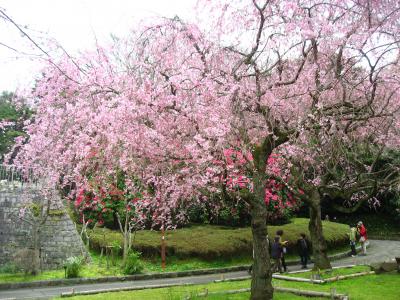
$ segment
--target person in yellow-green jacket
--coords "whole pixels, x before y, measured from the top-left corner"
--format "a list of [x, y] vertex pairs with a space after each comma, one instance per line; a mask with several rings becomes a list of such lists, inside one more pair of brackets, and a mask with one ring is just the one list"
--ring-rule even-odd
[[277, 230], [276, 232], [276, 236], [278, 239], [279, 244], [282, 246], [282, 254], [281, 259], [282, 267], [284, 268], [284, 272], [288, 272], [286, 263], [285, 262], [285, 255], [287, 251], [288, 241], [283, 241], [282, 237], [284, 232], [283, 230]]
[[351, 251], [351, 256], [353, 257], [357, 255], [356, 250], [356, 238], [357, 230], [354, 226], [353, 228], [350, 224], [350, 229], [349, 236]]

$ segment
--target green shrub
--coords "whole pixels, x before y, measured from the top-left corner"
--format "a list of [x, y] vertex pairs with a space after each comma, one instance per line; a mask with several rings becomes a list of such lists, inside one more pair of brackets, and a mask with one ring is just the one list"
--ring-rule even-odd
[[144, 267], [141, 261], [140, 262], [140, 257], [141, 253], [139, 252], [134, 251], [130, 251], [127, 257], [127, 259], [126, 263], [124, 267], [124, 274], [130, 275], [140, 273], [143, 269]]
[[66, 261], [64, 265], [64, 267], [66, 270], [66, 277], [69, 278], [74, 278], [78, 277], [84, 261], [83, 257], [78, 257], [72, 256], [74, 257], [69, 257]]
[[16, 273], [18, 273], [22, 270], [16, 266], [17, 265], [10, 263], [8, 263], [0, 267], [0, 274], [7, 273], [11, 274]]

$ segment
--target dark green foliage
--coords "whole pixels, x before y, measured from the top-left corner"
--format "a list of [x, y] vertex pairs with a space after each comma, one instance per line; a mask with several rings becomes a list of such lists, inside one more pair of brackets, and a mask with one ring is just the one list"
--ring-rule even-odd
[[[187, 210], [188, 219], [190, 223], [219, 225], [233, 227], [241, 227], [250, 226], [251, 222], [251, 217], [247, 206], [244, 201], [234, 201], [233, 199], [229, 199], [230, 201], [217, 200], [217, 202], [223, 201], [223, 206], [221, 209], [217, 210], [209, 205], [208, 203], [194, 204], [190, 207]], [[293, 216], [293, 212], [290, 210], [285, 210], [284, 213], [277, 218], [269, 218], [268, 224], [275, 225], [280, 225], [288, 223]]]
[[0, 153], [3, 155], [9, 151], [11, 147], [14, 143], [15, 138], [24, 134], [22, 131], [12, 130], [14, 129], [10, 129], [3, 132], [1, 132], [0, 135]]
[[[371, 186], [376, 186], [376, 191], [370, 195], [375, 196], [379, 201], [379, 203], [365, 201], [361, 207], [357, 211], [347, 215], [335, 211], [331, 204], [334, 203], [342, 204], [346, 198], [341, 196], [346, 195], [343, 193], [326, 201], [322, 208], [323, 211], [331, 216], [337, 215], [339, 221], [340, 220], [353, 225], [359, 220], [365, 220], [370, 224], [366, 225], [372, 230], [368, 232], [384, 237], [393, 232], [393, 228], [400, 227], [400, 193], [399, 189], [400, 175], [399, 171], [400, 167], [400, 151], [396, 149], [387, 150], [380, 153], [378, 147], [368, 144], [353, 151], [358, 152], [357, 160], [361, 166], [370, 166], [371, 170], [369, 174], [358, 177], [357, 180], [360, 181], [367, 176], [371, 181], [375, 183]], [[397, 228], [397, 235], [400, 236], [399, 230]], [[370, 192], [367, 188], [364, 192], [368, 193]]]
[[130, 251], [128, 255], [126, 263], [124, 267], [124, 274], [129, 275], [131, 275], [139, 273], [143, 270], [144, 267], [141, 261], [140, 260], [141, 253], [139, 252], [134, 251]]
[[400, 223], [390, 215], [386, 213], [356, 213], [358, 214], [342, 215], [338, 215], [338, 222], [344, 223], [355, 226], [357, 222], [361, 220], [365, 225], [368, 231], [368, 237], [376, 239], [400, 239]]
[[2, 266], [0, 266], [0, 274], [7, 273], [17, 273], [21, 271], [16, 265], [11, 263], [8, 263]]
[[[365, 212], [378, 210], [387, 213], [400, 219], [400, 197], [398, 184], [400, 181], [400, 151], [396, 149], [389, 149], [384, 151], [379, 147], [367, 141], [363, 143], [354, 143], [351, 148], [343, 154], [347, 163], [343, 166], [339, 163], [330, 169], [329, 174], [329, 179], [343, 189], [329, 190], [325, 191], [325, 204], [322, 208], [329, 213], [335, 210], [334, 204], [347, 207], [347, 203], [355, 193], [361, 192], [365, 194], [361, 201], [362, 205], [358, 207], [354, 204], [357, 210]], [[375, 198], [381, 201], [379, 206], [376, 201], [366, 201]], [[356, 210], [347, 209], [347, 213], [352, 213]], [[346, 212], [345, 208], [342, 212]]]
[[[383, 213], [392, 216], [395, 221], [400, 225], [400, 189], [399, 191], [400, 175], [398, 171], [391, 174], [383, 173], [382, 176], [392, 176], [392, 178], [397, 177], [397, 186], [393, 185], [381, 190], [379, 197], [380, 203], [381, 201], [380, 209]], [[384, 152], [380, 161], [379, 162], [379, 166], [382, 170], [386, 165], [397, 166], [400, 170], [400, 151], [396, 149], [395, 151], [394, 149], [389, 151]]]
[[74, 278], [78, 277], [84, 261], [82, 257], [69, 257], [66, 261], [64, 265], [64, 266], [66, 270], [66, 277], [69, 278]]
[[207, 203], [198, 204], [194, 204], [187, 210], [189, 222], [191, 223], [204, 224], [208, 224], [228, 226], [237, 227], [249, 226], [251, 221], [250, 215], [247, 207], [243, 201], [229, 201], [231, 202], [224, 203], [222, 208], [218, 211]]
[[400, 224], [400, 193], [398, 192], [391, 192], [382, 196], [381, 201], [382, 211], [392, 216], [395, 221], [399, 224]]
[[5, 91], [4, 90], [0, 96], [0, 120], [17, 121], [19, 117], [18, 112], [15, 106], [11, 103], [13, 96], [13, 94]]
[[9, 152], [14, 143], [16, 137], [25, 135], [23, 128], [23, 122], [28, 119], [32, 116], [32, 112], [29, 108], [25, 107], [18, 109], [12, 102], [13, 94], [8, 92], [3, 91], [0, 97], [0, 121], [4, 121], [13, 122], [15, 125], [8, 127], [4, 130], [0, 130], [0, 161], [2, 161], [4, 155]]

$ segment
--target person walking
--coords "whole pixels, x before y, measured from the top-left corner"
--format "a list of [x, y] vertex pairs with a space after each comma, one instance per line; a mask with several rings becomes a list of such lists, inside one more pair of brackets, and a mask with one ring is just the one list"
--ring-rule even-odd
[[303, 269], [307, 269], [307, 263], [309, 255], [309, 251], [310, 247], [309, 248], [309, 243], [306, 239], [306, 235], [303, 233], [300, 234], [300, 239], [298, 239], [297, 244], [298, 252], [301, 260], [302, 268]]
[[351, 257], [355, 257], [357, 255], [356, 248], [356, 241], [357, 229], [354, 227], [353, 227], [350, 225], [349, 239], [351, 251]]
[[282, 248], [282, 253], [281, 262], [285, 273], [286, 271], [287, 273], [287, 266], [285, 262], [285, 255], [287, 251], [288, 241], [283, 241], [282, 237], [284, 233], [283, 230], [278, 230], [276, 233], [276, 237], [280, 238], [279, 239], [279, 242]]
[[362, 255], [367, 255], [367, 251], [366, 249], [368, 237], [367, 239], [367, 230], [362, 221], [359, 221], [357, 224], [357, 230], [360, 236], [359, 242], [360, 242], [362, 249]]
[[271, 257], [273, 260], [272, 269], [272, 273], [275, 273], [276, 271], [280, 271], [278, 272], [282, 273], [282, 262], [283, 248], [280, 242], [280, 240], [279, 236], [274, 237], [274, 241], [271, 247]]

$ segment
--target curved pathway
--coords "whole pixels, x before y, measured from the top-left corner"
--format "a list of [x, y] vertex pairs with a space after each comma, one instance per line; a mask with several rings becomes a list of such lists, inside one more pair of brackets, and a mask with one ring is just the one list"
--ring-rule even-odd
[[[110, 289], [119, 288], [126, 288], [161, 285], [176, 284], [182, 283], [191, 284], [205, 284], [221, 279], [229, 279], [247, 276], [247, 272], [242, 271], [240, 272], [233, 272], [221, 274], [216, 274], [175, 278], [131, 281], [107, 283], [102, 283], [53, 287], [30, 288], [0, 291], [0, 299], [49, 299], [60, 296], [61, 293], [70, 292], [74, 290], [77, 292], [81, 291]], [[371, 240], [367, 256], [362, 256], [350, 257], [335, 261], [331, 264], [334, 266], [342, 266], [352, 264], [369, 264], [375, 262], [380, 262], [393, 259], [395, 257], [400, 257], [400, 241], [391, 241]], [[290, 271], [300, 269], [299, 265], [289, 267]]]
[[337, 266], [352, 264], [371, 264], [371, 263], [387, 261], [394, 259], [396, 257], [400, 257], [400, 241], [380, 240], [369, 240], [370, 244], [367, 250], [367, 256], [361, 256], [359, 255], [355, 257], [349, 257], [332, 262], [332, 265]]

